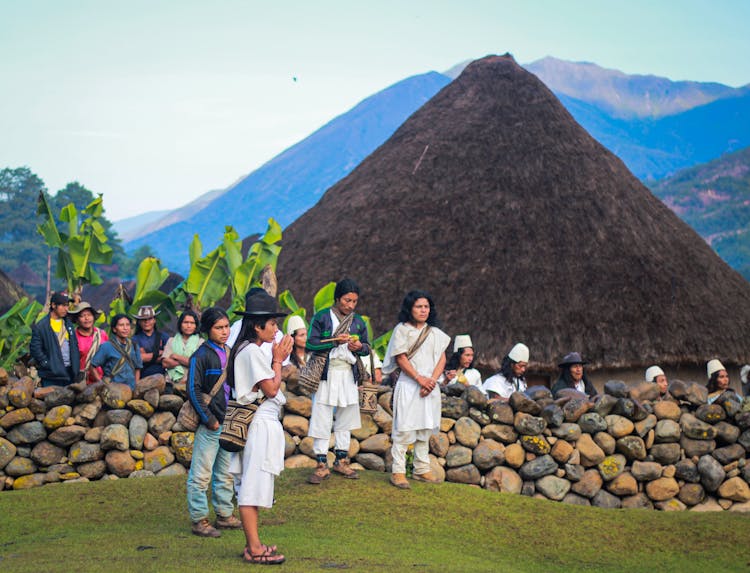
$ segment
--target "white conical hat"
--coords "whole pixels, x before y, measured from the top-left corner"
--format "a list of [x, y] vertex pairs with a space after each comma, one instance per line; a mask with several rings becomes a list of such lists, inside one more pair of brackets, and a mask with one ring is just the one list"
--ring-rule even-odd
[[458, 352], [458, 350], [462, 348], [473, 347], [472, 341], [470, 335], [466, 334], [456, 335], [454, 345], [454, 352]]
[[291, 315], [287, 322], [286, 333], [290, 335], [294, 334], [298, 329], [307, 329], [304, 319], [298, 315]]
[[664, 371], [657, 365], [653, 365], [646, 370], [645, 375], [645, 380], [648, 382], [654, 382], [655, 377], [661, 375], [665, 375]]
[[707, 377], [710, 378], [712, 374], [721, 370], [726, 370], [723, 364], [717, 359], [711, 359], [707, 364]]
[[525, 344], [521, 343], [517, 343], [510, 351], [507, 356], [516, 363], [521, 362], [528, 362], [530, 354], [529, 349]]
[[748, 384], [748, 376], [750, 373], [750, 365], [747, 365], [747, 364], [742, 367], [740, 375], [741, 382], [744, 384]]

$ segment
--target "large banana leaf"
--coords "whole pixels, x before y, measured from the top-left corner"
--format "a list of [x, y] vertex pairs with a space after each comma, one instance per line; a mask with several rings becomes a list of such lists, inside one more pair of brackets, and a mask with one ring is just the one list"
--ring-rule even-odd
[[384, 359], [388, 344], [392, 335], [392, 329], [382, 335], [376, 338], [373, 342], [372, 347], [382, 361]]
[[250, 247], [246, 260], [231, 271], [232, 303], [229, 311], [240, 311], [244, 309], [244, 296], [252, 287], [260, 284], [260, 274], [268, 264], [275, 271], [281, 246], [276, 244], [281, 238], [281, 227], [272, 217], [268, 222], [268, 226], [263, 236]]
[[314, 314], [325, 308], [333, 306], [334, 302], [334, 295], [336, 284], [335, 282], [329, 282], [316, 293], [314, 297]]
[[30, 303], [28, 297], [23, 297], [0, 317], [0, 366], [10, 370], [20, 355], [27, 351], [28, 346], [31, 336], [31, 327], [40, 315], [43, 308], [41, 304], [33, 300]]
[[213, 305], [223, 297], [229, 285], [230, 279], [227, 266], [225, 247], [221, 245], [204, 257], [197, 260], [191, 267], [184, 287], [187, 293], [192, 295], [199, 308], [205, 308]]
[[43, 191], [40, 191], [37, 202], [37, 215], [45, 217], [43, 223], [37, 225], [38, 232], [42, 235], [46, 244], [51, 247], [56, 248], [62, 248], [64, 240], [59, 233], [56, 220], [50, 208], [45, 195]]

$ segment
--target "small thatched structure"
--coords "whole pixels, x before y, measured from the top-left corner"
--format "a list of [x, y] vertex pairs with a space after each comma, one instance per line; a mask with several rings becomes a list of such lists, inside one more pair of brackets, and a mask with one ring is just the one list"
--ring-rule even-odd
[[690, 229], [629, 172], [623, 163], [581, 128], [543, 83], [508, 56], [479, 59], [412, 116], [385, 143], [286, 230], [278, 271], [281, 288], [289, 287], [301, 303], [309, 305], [314, 291], [326, 282], [350, 275], [362, 284], [361, 311], [371, 316], [380, 332], [393, 326], [404, 292], [416, 287], [433, 293], [448, 334], [471, 332], [481, 364], [494, 369], [515, 340], [529, 344], [534, 365], [553, 369], [561, 355], [577, 349], [597, 367], [640, 367], [656, 362], [664, 364], [698, 363], [716, 355], [730, 364], [750, 359], [746, 325], [750, 324], [750, 284], [730, 268]]
[[21, 287], [18, 286], [7, 274], [0, 270], [0, 316], [8, 310], [24, 296], [28, 296]]

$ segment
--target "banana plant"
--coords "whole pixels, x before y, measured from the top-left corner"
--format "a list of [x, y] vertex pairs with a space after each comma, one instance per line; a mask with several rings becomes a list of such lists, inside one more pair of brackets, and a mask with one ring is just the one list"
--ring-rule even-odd
[[287, 289], [278, 296], [279, 306], [282, 311], [288, 311], [289, 313], [283, 323], [283, 332], [286, 332], [288, 322], [292, 316], [299, 316], [304, 320], [306, 320], [306, 310], [304, 307], [300, 307], [294, 298], [291, 292]]
[[27, 351], [31, 336], [31, 327], [41, 315], [43, 307], [38, 301], [29, 301], [28, 297], [23, 297], [0, 317], [0, 365], [7, 370], [11, 369], [21, 355]]
[[189, 306], [199, 312], [203, 308], [215, 305], [225, 294], [229, 286], [231, 274], [228, 258], [236, 260], [236, 254], [239, 249], [237, 243], [241, 243], [237, 234], [233, 227], [227, 225], [222, 243], [205, 256], [202, 255], [203, 247], [198, 234], [194, 235], [189, 251], [191, 267], [187, 278], [179, 287], [189, 299]]
[[250, 247], [247, 257], [243, 263], [240, 250], [241, 242], [237, 245], [237, 249], [227, 246], [229, 269], [231, 277], [232, 301], [229, 311], [230, 314], [244, 310], [244, 298], [249, 289], [255, 286], [262, 286], [262, 276], [273, 276], [275, 281], [275, 273], [281, 246], [278, 244], [282, 237], [282, 231], [280, 225], [274, 219], [270, 218], [265, 233]]
[[59, 215], [59, 221], [63, 223], [65, 231], [61, 232], [44, 193], [40, 191], [37, 203], [37, 215], [43, 216], [43, 222], [37, 226], [37, 230], [44, 238], [46, 245], [57, 249], [57, 259], [56, 276], [66, 280], [68, 292], [74, 300], [80, 300], [84, 284], [97, 285], [103, 283], [93, 265], [98, 264], [111, 264], [113, 251], [108, 244], [105, 230], [99, 220], [103, 213], [102, 195], [100, 195], [79, 214], [72, 202], [62, 208]]
[[313, 308], [314, 306], [313, 314], [315, 314], [321, 310], [333, 306], [334, 302], [334, 296], [336, 284], [335, 282], [329, 282], [320, 289], [315, 295], [313, 301]]
[[136, 288], [131, 301], [122, 287], [118, 292], [118, 296], [110, 304], [109, 318], [119, 313], [135, 314], [141, 306], [152, 306], [156, 309], [167, 311], [160, 315], [160, 322], [166, 321], [170, 315], [175, 314], [175, 307], [170, 295], [159, 290], [159, 289], [169, 276], [168, 268], [161, 268], [159, 259], [152, 257], [146, 257], [139, 265], [136, 275]]

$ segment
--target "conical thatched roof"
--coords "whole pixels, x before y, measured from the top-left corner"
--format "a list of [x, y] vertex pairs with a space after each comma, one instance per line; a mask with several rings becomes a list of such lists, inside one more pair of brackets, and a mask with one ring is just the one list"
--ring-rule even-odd
[[28, 296], [12, 279], [1, 270], [0, 271], [0, 315], [4, 314], [9, 309], [24, 296]]
[[314, 291], [328, 281], [350, 276], [362, 284], [361, 311], [372, 316], [377, 331], [393, 327], [405, 291], [420, 287], [433, 293], [447, 333], [471, 333], [481, 364], [495, 368], [515, 340], [529, 344], [535, 365], [552, 369], [564, 353], [577, 349], [596, 366], [623, 367], [698, 362], [717, 356], [730, 363], [748, 360], [747, 326], [750, 322], [750, 284], [724, 264], [705, 242], [644, 187], [619, 160], [582, 129], [547, 88], [510, 57], [488, 57], [475, 62], [405, 122], [392, 137], [286, 230], [278, 271], [281, 287], [289, 287], [301, 303], [309, 305]]

